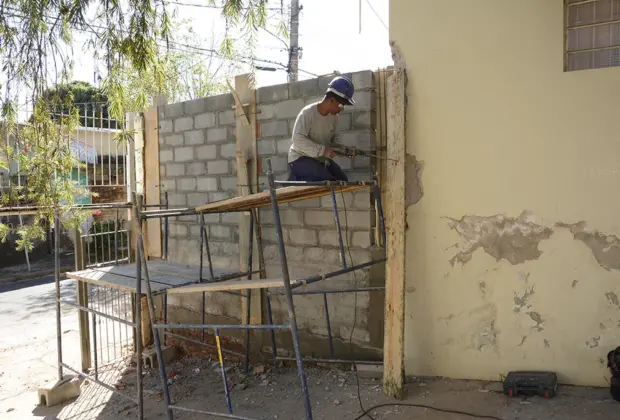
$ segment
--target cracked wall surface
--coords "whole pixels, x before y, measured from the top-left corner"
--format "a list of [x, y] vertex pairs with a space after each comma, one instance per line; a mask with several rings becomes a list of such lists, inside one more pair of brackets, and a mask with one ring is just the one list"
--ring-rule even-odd
[[[562, 39], [564, 9], [561, 1], [521, 0], [517, 2], [491, 2], [483, 0], [450, 3], [450, 13], [446, 15], [446, 3], [433, 0], [390, 0], [390, 38], [399, 46], [392, 51], [399, 67], [406, 62], [407, 80], [406, 150], [407, 154], [405, 328], [405, 367], [407, 375], [424, 375], [497, 381], [498, 374], [513, 370], [554, 370], [564, 384], [607, 386], [605, 360], [608, 351], [617, 347], [620, 334], [620, 215], [617, 112], [620, 107], [620, 67], [597, 71], [563, 72]], [[589, 106], [575, 106], [575, 92], [579, 92], [579, 101]], [[528, 31], [522, 31], [523, 19], [528, 19]]]

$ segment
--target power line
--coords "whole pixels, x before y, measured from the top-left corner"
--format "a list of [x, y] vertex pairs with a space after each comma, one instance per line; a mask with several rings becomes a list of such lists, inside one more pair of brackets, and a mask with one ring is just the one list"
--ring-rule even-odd
[[369, 0], [365, 0], [368, 5], [372, 11], [378, 19], [389, 32], [389, 28], [385, 23], [378, 13], [374, 8], [370, 2]]

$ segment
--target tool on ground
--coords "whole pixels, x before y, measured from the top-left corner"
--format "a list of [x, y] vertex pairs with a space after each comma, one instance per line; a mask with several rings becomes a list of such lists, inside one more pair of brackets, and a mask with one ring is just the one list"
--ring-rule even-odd
[[337, 155], [349, 157], [354, 160], [356, 156], [372, 157], [374, 158], [391, 161], [398, 162], [398, 159], [389, 158], [385, 156], [381, 156], [368, 152], [358, 149], [350, 147], [343, 147], [345, 146], [339, 147], [337, 146], [332, 148]]
[[510, 397], [514, 397], [519, 394], [528, 395], [539, 395], [548, 399], [554, 397], [557, 389], [557, 376], [555, 372], [533, 371], [513, 371], [508, 373], [503, 383], [503, 392]]
[[233, 414], [228, 384], [227, 379], [226, 370], [225, 370], [223, 358], [221, 346], [220, 339], [219, 329], [215, 329], [215, 336], [218, 354], [219, 363], [220, 363], [222, 377], [223, 379], [225, 394], [226, 401], [228, 410], [230, 414]]

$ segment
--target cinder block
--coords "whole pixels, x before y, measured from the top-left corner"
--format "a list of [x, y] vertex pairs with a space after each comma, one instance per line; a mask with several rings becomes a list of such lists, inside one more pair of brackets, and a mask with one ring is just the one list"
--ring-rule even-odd
[[196, 147], [196, 155], [197, 159], [202, 160], [209, 160], [216, 159], [217, 157], [217, 146], [215, 145], [206, 145], [202, 146]]
[[264, 139], [260, 139], [257, 143], [257, 148], [259, 156], [260, 155], [266, 155], [271, 156], [275, 154], [276, 152], [276, 140], [274, 139], [268, 139], [262, 138]]
[[196, 179], [192, 177], [193, 178], [177, 178], [176, 183], [177, 181], [177, 186], [178, 190], [183, 191], [192, 191], [196, 190]]
[[[318, 237], [319, 245], [324, 246], [338, 247], [339, 245], [338, 236], [337, 232], [334, 228], [333, 230], [322, 230], [318, 232]], [[343, 231], [342, 233], [343, 237], [343, 243], [347, 244], [346, 243], [346, 238], [344, 235], [347, 233]]]
[[350, 114], [346, 114], [342, 113], [338, 115], [338, 122], [337, 127], [339, 131], [346, 131], [350, 130], [351, 126], [351, 123], [352, 119]]
[[[346, 192], [342, 193], [336, 192], [335, 194], [337, 207], [339, 212], [339, 217], [342, 221], [343, 215], [344, 208], [349, 209], [353, 207], [354, 199], [352, 192]], [[331, 195], [327, 196], [321, 197], [321, 207], [328, 208], [333, 210], [333, 200]]]
[[160, 120], [159, 123], [159, 133], [161, 134], [172, 133], [173, 131], [173, 121], [171, 120]]
[[362, 91], [360, 90], [370, 89], [374, 90], [375, 86], [374, 73], [370, 70], [365, 70], [363, 71], [355, 72], [351, 74], [351, 80], [353, 83], [356, 91]]
[[318, 247], [310, 247], [305, 249], [304, 253], [305, 257], [308, 261], [321, 263], [324, 264], [338, 264], [340, 261], [340, 257], [338, 251], [333, 249], [329, 249]]
[[277, 121], [273, 121], [261, 123], [260, 128], [261, 139], [268, 137], [278, 137], [285, 136], [289, 134], [288, 122], [283, 120], [279, 120]]
[[365, 169], [369, 171], [370, 171], [371, 167], [371, 158], [362, 156], [360, 157], [356, 157], [353, 161], [352, 159], [353, 167], [353, 168], [360, 169]]
[[182, 207], [187, 206], [187, 198], [186, 194], [184, 194], [176, 192], [171, 192], [168, 196], [170, 206], [175, 207]]
[[257, 120], [260, 121], [267, 120], [271, 119], [275, 117], [275, 105], [271, 104], [262, 104], [257, 106]]
[[172, 147], [181, 146], [183, 143], [183, 135], [174, 134], [174, 135], [165, 136], [164, 139], [164, 143], [169, 146], [174, 146]]
[[374, 212], [370, 211], [356, 211], [347, 211], [346, 217], [343, 215], [340, 220], [341, 220], [341, 225], [344, 229], [348, 224], [348, 228], [352, 228], [371, 229], [371, 221], [374, 216]]
[[216, 238], [229, 238], [231, 234], [231, 230], [229, 226], [217, 225], [210, 225], [209, 228], [210, 235]]
[[290, 203], [292, 209], [293, 208], [321, 208], [321, 202], [319, 197], [311, 199], [299, 201]]
[[383, 376], [383, 365], [372, 365], [360, 364], [356, 366], [357, 372], [359, 377], [364, 378], [381, 379]]
[[359, 232], [352, 232], [350, 245], [361, 248], [369, 248], [371, 244], [370, 234], [371, 235], [370, 231], [363, 231]]
[[[291, 226], [300, 226], [303, 221], [303, 210], [299, 209], [292, 209], [281, 209], [279, 213], [281, 222], [282, 225]], [[265, 224], [273, 225], [274, 221], [274, 216], [273, 211], [271, 209], [267, 210], [261, 211], [261, 221]]]
[[[276, 173], [280, 173], [288, 171], [288, 162], [287, 157], [277, 156], [272, 156], [271, 159], [272, 166], [272, 170]], [[267, 163], [263, 163], [263, 168], [267, 167]]]
[[[312, 226], [335, 226], [335, 222], [334, 213], [329, 211], [313, 210], [306, 210], [304, 213], [304, 219], [305, 225]], [[342, 225], [342, 219], [341, 221], [341, 227]]]
[[231, 109], [234, 102], [231, 93], [226, 94], [211, 96], [205, 98], [205, 111], [217, 111], [222, 110]]
[[221, 189], [225, 191], [236, 191], [237, 189], [237, 178], [235, 177], [229, 176], [231, 177], [221, 177], [220, 179], [221, 185]]
[[164, 116], [167, 118], [172, 118], [181, 116], [183, 113], [183, 104], [182, 102], [180, 103], [167, 104], [163, 107], [164, 109]]
[[160, 177], [166, 177], [166, 166], [164, 164], [160, 164]]
[[[352, 129], [374, 129], [376, 125], [376, 114], [374, 110], [369, 111], [355, 112], [347, 116], [354, 118], [353, 119], [353, 124]], [[347, 115], [346, 113], [342, 115]]]
[[186, 164], [186, 174], [189, 175], [204, 175], [206, 172], [206, 164], [203, 162], [192, 162]]
[[184, 224], [182, 224], [178, 222], [171, 221], [169, 224], [170, 228], [170, 234], [171, 236], [184, 238], [187, 237], [188, 233], [188, 226]]
[[[263, 227], [262, 230], [262, 238], [264, 242], [271, 243], [276, 243], [277, 241], [277, 237], [275, 228], [271, 227]], [[288, 231], [284, 230], [282, 231], [284, 239], [285, 242], [288, 242]]]
[[[155, 368], [159, 367], [157, 354], [155, 348], [151, 348], [144, 351], [142, 357], [143, 365], [147, 366], [151, 368]], [[174, 347], [163, 347], [162, 350], [162, 357], [164, 361], [164, 365], [167, 365], [171, 362], [175, 360], [179, 357], [179, 351]]]
[[206, 203], [207, 201], [207, 197], [208, 197], [207, 193], [203, 192], [195, 192], [191, 193], [187, 193], [187, 205], [190, 206], [195, 206]]
[[295, 118], [304, 106], [305, 102], [301, 99], [293, 99], [289, 100], [280, 102], [275, 105], [275, 113], [277, 118], [282, 119]]
[[46, 385], [38, 389], [38, 401], [40, 405], [51, 407], [77, 397], [80, 395], [80, 381], [79, 377], [70, 375], [65, 375], [61, 381], [53, 382]]
[[189, 131], [184, 133], [184, 144], [187, 145], [201, 145], [205, 143], [205, 135], [203, 130], [192, 130], [194, 131]]
[[183, 103], [184, 107], [184, 113], [187, 115], [193, 115], [198, 114], [203, 112], [205, 108], [205, 99], [203, 98], [197, 98], [199, 99], [190, 100]]
[[218, 187], [217, 178], [213, 177], [198, 177], [197, 180], [197, 190], [200, 191], [207, 191], [209, 192], [218, 190]]
[[[172, 191], [176, 190], [176, 188], [175, 179], [163, 179], [165, 180], [161, 180], [161, 187], [162, 191]], [[163, 203], [163, 198], [162, 201]]]
[[374, 145], [374, 134], [369, 130], [357, 130], [355, 131], [350, 131], [344, 132], [340, 134], [340, 144], [345, 145], [343, 146], [353, 147], [364, 150], [370, 150]]
[[190, 130], [193, 128], [193, 118], [191, 117], [182, 117], [174, 120], [174, 130], [177, 134], [178, 133], [185, 131]]
[[288, 231], [289, 235], [290, 241], [293, 245], [302, 245], [315, 246], [318, 244], [317, 235], [317, 231], [310, 229], [297, 228], [293, 228]]
[[291, 98], [305, 98], [320, 95], [318, 78], [314, 78], [288, 84], [289, 86], [289, 92]]
[[173, 151], [171, 150], [160, 150], [160, 162], [164, 163], [173, 161], [174, 157]]
[[165, 168], [167, 177], [174, 177], [181, 176], [185, 174], [185, 165], [181, 163], [166, 163]]
[[220, 155], [220, 157], [225, 158], [236, 158], [236, 144], [234, 143], [230, 143], [228, 144], [223, 144], [219, 145]]
[[194, 122], [195, 128], [199, 129], [208, 128], [215, 126], [216, 122], [215, 112], [207, 112], [198, 115], [194, 117]]
[[207, 172], [209, 175], [220, 174], [227, 174], [229, 170], [228, 161], [229, 160], [219, 160], [215, 161], [208, 161], [207, 164]]
[[179, 147], [175, 149], [174, 150], [174, 155], [175, 159], [173, 159], [177, 162], [185, 162], [194, 160], [194, 148], [192, 147]]
[[289, 84], [280, 84], [276, 85], [262, 87], [257, 90], [257, 103], [263, 103], [276, 102], [288, 99], [289, 97]]
[[360, 110], [371, 110], [376, 108], [376, 95], [374, 91], [358, 91], [356, 90], [353, 97], [355, 101], [355, 106], [351, 107], [345, 107], [345, 112], [356, 112]]
[[228, 128], [224, 127], [220, 127], [216, 128], [212, 128], [207, 130], [207, 143], [217, 143], [226, 142], [228, 139]]
[[292, 144], [292, 142], [291, 138], [286, 138], [278, 140], [277, 139], [276, 145], [277, 153], [281, 155], [288, 155], [289, 150]]
[[209, 192], [208, 194], [209, 202], [219, 201], [227, 199], [231, 197], [231, 194], [228, 192], [217, 191], [219, 192]]
[[360, 210], [368, 210], [373, 208], [371, 205], [371, 195], [370, 191], [361, 191], [353, 194], [354, 199], [353, 203], [353, 207]]
[[220, 223], [220, 214], [215, 213], [213, 214], [204, 214], [203, 216], [206, 224], [215, 224]]
[[218, 114], [218, 121], [219, 125], [232, 125], [236, 123], [236, 114], [235, 110], [227, 110], [225, 111], [220, 111]]

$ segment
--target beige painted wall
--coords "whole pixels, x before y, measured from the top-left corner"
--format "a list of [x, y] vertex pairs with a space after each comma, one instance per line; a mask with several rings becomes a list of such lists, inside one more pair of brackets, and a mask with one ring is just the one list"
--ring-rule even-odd
[[[390, 0], [390, 36], [402, 50], [409, 74], [407, 152], [424, 163], [420, 176], [424, 197], [408, 207], [405, 351], [407, 375], [441, 375], [460, 378], [499, 379], [499, 375], [513, 369], [544, 369], [557, 371], [562, 382], [596, 385], [607, 384], [606, 353], [620, 344], [620, 127], [620, 68], [564, 73], [563, 68], [563, 0]], [[572, 228], [557, 225], [582, 222]], [[412, 169], [407, 182], [416, 180]]]

